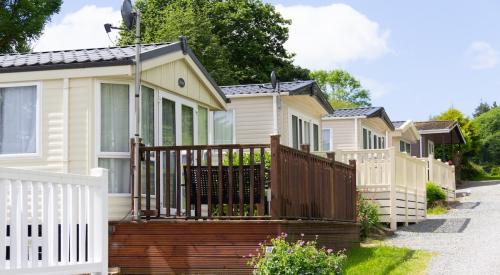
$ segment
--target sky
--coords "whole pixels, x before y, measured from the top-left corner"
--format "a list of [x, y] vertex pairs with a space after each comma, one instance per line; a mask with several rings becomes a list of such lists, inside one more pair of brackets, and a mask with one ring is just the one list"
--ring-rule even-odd
[[[314, 0], [266, 0], [274, 5], [287, 18], [292, 20], [289, 40], [285, 45], [289, 51], [296, 53], [295, 63], [312, 70], [321, 69], [329, 70], [340, 68], [346, 70], [360, 80], [362, 85], [370, 90], [373, 106], [383, 106], [392, 120], [425, 120], [453, 106], [470, 116], [481, 101], [491, 103], [496, 100], [500, 104], [500, 25], [500, 1], [488, 1], [484, 0], [470, 1], [445, 0], [439, 1], [356, 0], [340, 1]], [[120, 12], [121, 0], [65, 0], [61, 8], [61, 12], [52, 18], [52, 22], [47, 25], [43, 35], [34, 45], [35, 51], [110, 46], [116, 41], [116, 31], [108, 37], [104, 31], [103, 24], [108, 22], [118, 24], [121, 20]]]

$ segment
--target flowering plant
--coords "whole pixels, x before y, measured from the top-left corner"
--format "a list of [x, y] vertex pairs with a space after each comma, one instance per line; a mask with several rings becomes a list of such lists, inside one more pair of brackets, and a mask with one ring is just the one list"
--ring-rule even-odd
[[[254, 273], [259, 275], [278, 274], [342, 274], [342, 267], [346, 257], [342, 250], [334, 254], [333, 249], [317, 248], [317, 238], [313, 241], [307, 241], [300, 239], [294, 242], [287, 240], [287, 234], [283, 233], [265, 243], [261, 243], [259, 248], [256, 251], [258, 255], [249, 255], [251, 260], [247, 263], [254, 268]], [[301, 234], [302, 238], [305, 235]]]

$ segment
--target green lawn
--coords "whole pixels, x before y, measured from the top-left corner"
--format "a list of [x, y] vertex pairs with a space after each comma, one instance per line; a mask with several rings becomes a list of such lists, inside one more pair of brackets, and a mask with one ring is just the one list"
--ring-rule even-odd
[[445, 214], [449, 211], [448, 210], [446, 207], [440, 206], [439, 205], [427, 209], [427, 215], [431, 216], [434, 215], [440, 215]]
[[428, 252], [388, 246], [379, 246], [375, 247], [365, 247], [355, 248], [347, 251], [347, 259], [345, 269], [345, 274], [348, 275], [366, 274], [375, 275], [396, 274], [407, 275], [424, 274], [432, 254]]
[[500, 180], [500, 176], [484, 175], [485, 176], [481, 176], [473, 179], [474, 181], [478, 181], [495, 180]]

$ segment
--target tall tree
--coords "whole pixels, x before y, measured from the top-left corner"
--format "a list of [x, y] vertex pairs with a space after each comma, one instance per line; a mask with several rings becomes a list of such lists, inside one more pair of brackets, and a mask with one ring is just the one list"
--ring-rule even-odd
[[21, 52], [29, 51], [31, 42], [37, 39], [41, 34], [45, 25], [53, 14], [59, 12], [63, 0], [0, 0], [0, 53]]
[[480, 151], [477, 159], [481, 164], [486, 165], [492, 164], [493, 165], [500, 165], [500, 107], [496, 107], [476, 117], [473, 122], [478, 130], [479, 135], [481, 139]]
[[329, 71], [321, 70], [311, 72], [310, 76], [317, 81], [318, 84], [327, 97], [334, 108], [343, 108], [364, 107], [371, 106], [371, 100], [369, 90], [363, 88], [359, 80], [358, 80], [347, 72], [339, 69]]
[[[191, 48], [217, 82], [221, 85], [269, 82], [269, 74], [274, 68], [281, 81], [296, 79], [308, 79], [308, 70], [293, 65], [293, 55], [285, 49], [284, 44], [288, 38], [288, 26], [291, 22], [283, 18], [271, 4], [266, 4], [259, 0], [139, 0], [136, 5], [142, 11], [142, 19], [143, 43], [156, 43], [177, 40], [180, 35], [185, 35]], [[121, 31], [119, 44], [130, 44], [134, 42], [133, 32]]]
[[487, 102], [482, 102], [477, 106], [473, 115], [474, 118], [477, 117], [482, 114], [488, 112], [491, 108]]

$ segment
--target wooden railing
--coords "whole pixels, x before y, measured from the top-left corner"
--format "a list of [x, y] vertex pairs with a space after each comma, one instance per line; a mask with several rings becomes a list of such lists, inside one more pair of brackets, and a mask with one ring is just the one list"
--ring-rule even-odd
[[108, 244], [107, 196], [108, 180], [107, 170], [99, 168], [91, 170], [91, 176], [74, 175], [4, 168], [0, 168], [0, 274], [86, 274], [93, 273], [108, 274]]
[[[348, 165], [310, 154], [307, 146], [303, 146], [304, 152], [281, 145], [279, 136], [272, 136], [270, 144], [236, 145], [217, 145], [140, 147], [141, 163], [140, 176], [142, 215], [147, 218], [174, 217], [205, 219], [316, 219], [356, 221], [355, 163]], [[155, 190], [162, 190], [159, 194]]]
[[449, 163], [441, 161], [440, 159], [435, 159], [433, 155], [429, 155], [429, 157], [424, 159], [427, 163], [428, 169], [427, 180], [435, 183], [442, 187], [447, 193], [448, 200], [455, 200], [456, 183], [455, 174], [455, 169], [454, 165], [450, 165]]

